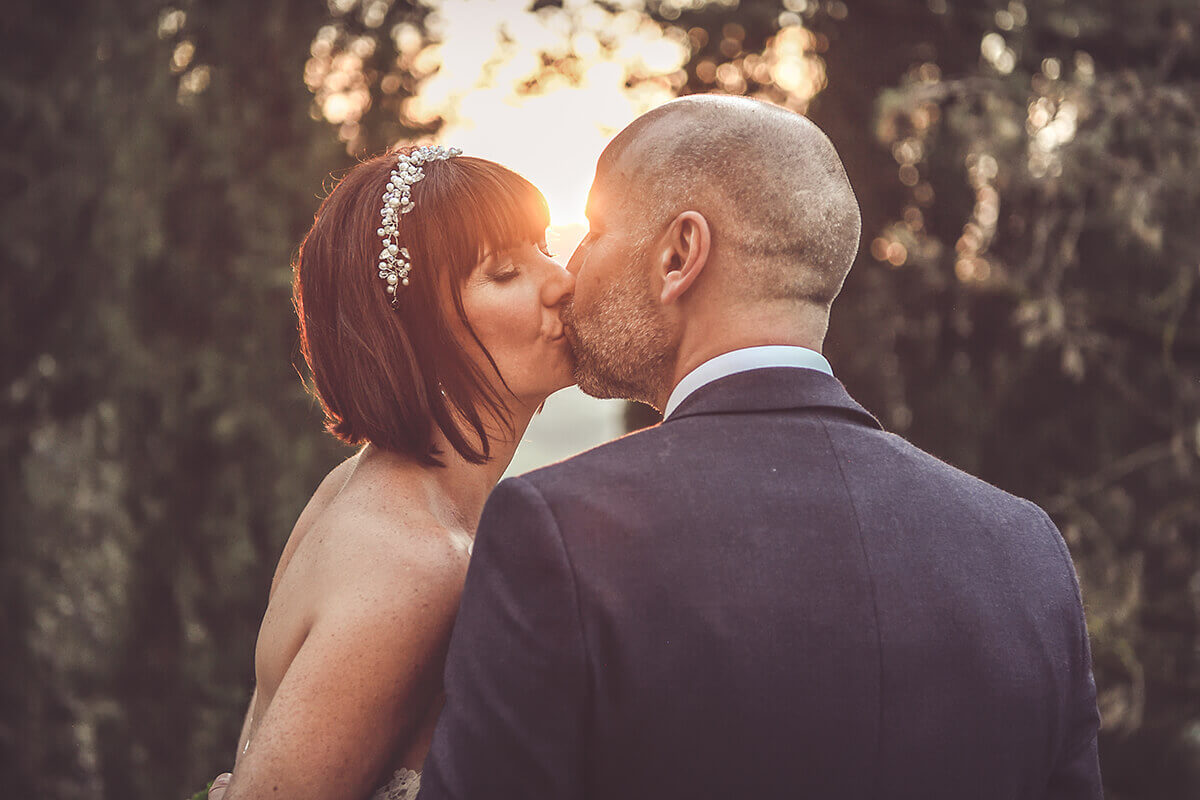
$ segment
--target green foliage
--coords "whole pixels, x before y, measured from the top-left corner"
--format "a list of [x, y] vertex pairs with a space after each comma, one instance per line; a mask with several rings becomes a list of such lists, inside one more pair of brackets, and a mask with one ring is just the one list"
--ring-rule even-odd
[[0, 219], [3, 419], [0, 437], [4, 522], [0, 540], [6, 653], [1, 684], [7, 709], [0, 747], [7, 792], [24, 797], [172, 797], [230, 765], [252, 678], [252, 646], [281, 541], [318, 479], [336, 457], [291, 366], [296, 329], [290, 303], [290, 258], [315, 209], [324, 175], [346, 158], [327, 128], [312, 121], [301, 76], [310, 37], [325, 15], [286, 2], [184, 4], [125, 2], [41, 5], [10, 14], [0, 93], [10, 145], [0, 169], [5, 205]]

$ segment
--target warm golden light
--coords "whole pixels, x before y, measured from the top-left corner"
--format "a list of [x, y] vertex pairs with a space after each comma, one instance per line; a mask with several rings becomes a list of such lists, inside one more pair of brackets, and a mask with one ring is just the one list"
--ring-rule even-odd
[[[438, 43], [432, 44], [440, 63], [436, 73], [423, 83], [408, 110], [417, 117], [444, 121], [437, 140], [464, 148], [466, 152], [503, 163], [528, 178], [545, 193], [555, 226], [579, 226], [585, 223], [584, 210], [596, 160], [610, 138], [638, 115], [676, 96], [668, 76], [678, 72], [691, 54], [686, 34], [652, 21], [639, 11], [611, 11], [589, 3], [529, 11], [524, 3], [443, 0], [435, 5]], [[566, 230], [557, 232], [560, 253], [574, 234]]]
[[[394, 43], [394, 62], [381, 76], [368, 67], [380, 40], [374, 32], [352, 31], [335, 21], [316, 32], [304, 77], [314, 96], [314, 115], [335, 123], [352, 153], [361, 147], [361, 122], [373, 104], [380, 103], [413, 130], [426, 129], [436, 141], [506, 165], [528, 178], [544, 192], [551, 210], [553, 246], [565, 256], [582, 235], [586, 222], [584, 211], [596, 161], [609, 140], [637, 116], [677, 96], [688, 83], [687, 63], [710, 39], [707, 30], [673, 25], [671, 11], [737, 4], [730, 0], [665, 0], [658, 12], [666, 21], [652, 19], [641, 0], [618, 0], [606, 4], [577, 0], [531, 10], [529, 0], [423, 0], [429, 12], [420, 26], [405, 20], [384, 31], [388, 0], [329, 0], [334, 17], [357, 13], [368, 30], [376, 28]], [[717, 32], [721, 62], [706, 59], [695, 66], [695, 77], [718, 92], [752, 95], [804, 113], [813, 97], [825, 87], [824, 38], [805, 28], [798, 12], [789, 11], [761, 52], [745, 52], [746, 29], [732, 21]], [[809, 4], [795, 0], [787, 7], [805, 10]], [[378, 94], [372, 94], [372, 81], [378, 80]]]

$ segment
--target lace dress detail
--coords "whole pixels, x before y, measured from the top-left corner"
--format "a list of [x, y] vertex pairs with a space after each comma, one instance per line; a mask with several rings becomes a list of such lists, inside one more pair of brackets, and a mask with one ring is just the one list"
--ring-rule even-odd
[[389, 782], [380, 788], [371, 796], [370, 800], [416, 800], [420, 785], [420, 772], [404, 768], [401, 768], [395, 772]]

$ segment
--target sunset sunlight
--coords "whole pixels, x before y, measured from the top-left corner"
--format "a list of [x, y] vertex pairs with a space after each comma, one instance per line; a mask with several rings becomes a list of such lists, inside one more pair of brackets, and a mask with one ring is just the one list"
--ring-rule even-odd
[[[396, 109], [404, 124], [429, 130], [433, 141], [459, 146], [469, 153], [503, 163], [529, 178], [545, 194], [552, 213], [551, 245], [558, 254], [567, 255], [586, 230], [584, 209], [596, 159], [612, 136], [640, 114], [681, 94], [689, 78], [684, 66], [710, 39], [704, 29], [686, 29], [651, 17], [640, 0], [625, 0], [606, 7], [578, 0], [531, 10], [524, 0], [427, 0], [423, 29], [405, 21], [388, 31], [398, 54], [395, 66], [407, 76], [404, 81], [395, 72], [381, 77], [377, 102]], [[824, 63], [817, 54], [823, 43], [804, 27], [798, 14], [787, 12], [780, 17], [781, 30], [761, 52], [743, 52], [744, 28], [727, 24], [718, 43], [724, 58], [700, 60], [696, 75], [716, 91], [757, 96], [802, 111], [825, 84]], [[305, 75], [322, 116], [340, 126], [340, 136], [353, 147], [361, 119], [373, 103], [366, 63], [376, 51], [376, 39], [326, 26], [317, 33]], [[363, 24], [378, 28], [390, 3], [384, 0], [359, 3]], [[339, 0], [338, 9], [350, 14], [357, 3]], [[724, 2], [690, 4], [720, 7]]]
[[468, 152], [503, 163], [529, 178], [545, 193], [560, 238], [559, 250], [565, 250], [576, 229], [585, 224], [584, 208], [595, 162], [608, 140], [638, 115], [672, 98], [681, 82], [681, 68], [690, 54], [685, 36], [675, 28], [665, 29], [636, 10], [614, 13], [593, 5], [527, 11], [520, 2], [445, 0], [429, 23], [443, 43], [436, 45], [442, 68], [424, 84], [407, 109], [417, 119], [444, 119], [438, 139], [464, 148]]

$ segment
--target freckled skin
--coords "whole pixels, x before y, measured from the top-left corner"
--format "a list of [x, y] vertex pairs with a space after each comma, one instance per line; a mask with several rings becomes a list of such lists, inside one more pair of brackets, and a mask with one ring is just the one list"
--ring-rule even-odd
[[[512, 394], [505, 395], [512, 426], [510, 437], [492, 440], [493, 460], [481, 466], [465, 463], [439, 435], [445, 468], [432, 468], [370, 446], [329, 473], [298, 520], [279, 561], [256, 647], [256, 688], [239, 743], [233, 778], [226, 789], [214, 786], [212, 800], [246, 800], [273, 794], [293, 799], [366, 798], [398, 768], [421, 768], [444, 700], [441, 679], [449, 637], [465, 576], [476, 524], [489, 491], [506, 468], [532, 415], [550, 393], [571, 383], [572, 362], [558, 313], [573, 287], [573, 278], [534, 243], [490, 256], [478, 265], [462, 288], [463, 304], [471, 324], [501, 371]], [[469, 341], [466, 346], [484, 367], [484, 358]]]
[[256, 778], [271, 776], [270, 789], [294, 797], [366, 797], [395, 768], [422, 764], [441, 703], [441, 668], [468, 561], [471, 531], [447, 527], [442, 519], [415, 503], [420, 467], [395, 465], [385, 453], [380, 459], [354, 456], [331, 473], [304, 511], [281, 558], [256, 649], [257, 690], [228, 799], [255, 797], [264, 788]]

